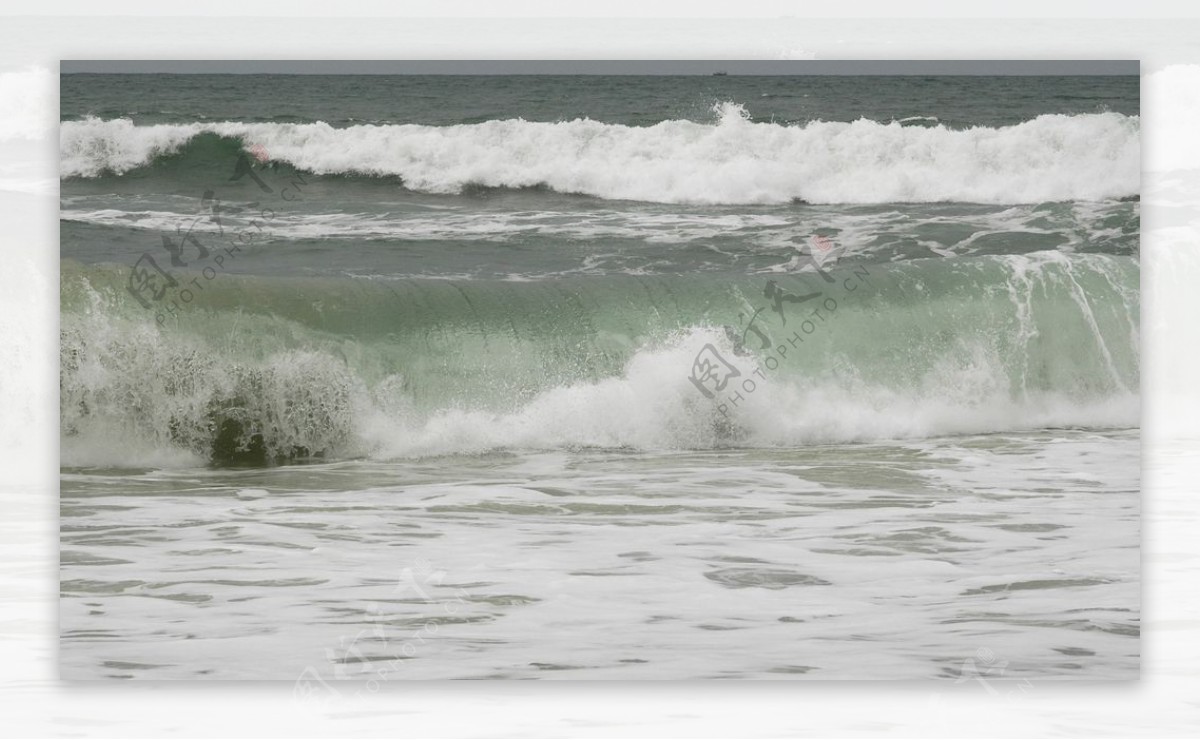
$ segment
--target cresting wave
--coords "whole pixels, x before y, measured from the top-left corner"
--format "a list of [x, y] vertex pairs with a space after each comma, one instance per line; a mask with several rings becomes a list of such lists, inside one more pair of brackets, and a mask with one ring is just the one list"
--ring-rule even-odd
[[501, 188], [539, 188], [606, 199], [707, 204], [939, 202], [1018, 203], [1119, 198], [1137, 195], [1140, 181], [1139, 117], [1110, 113], [1041, 116], [1015, 126], [954, 130], [941, 125], [922, 127], [866, 120], [785, 125], [750, 121], [741, 106], [727, 102], [718, 107], [718, 121], [708, 124], [676, 119], [645, 127], [606, 124], [586, 119], [558, 122], [532, 122], [514, 119], [448, 126], [366, 125], [336, 128], [321, 122], [304, 124], [224, 122], [139, 126], [125, 119], [63, 122], [61, 132], [61, 176], [86, 178], [122, 174], [175, 157], [211, 157], [215, 150], [195, 143], [205, 135], [231, 139], [311, 174], [399, 178], [408, 190], [452, 195], [474, 186]]
[[[206, 290], [205, 305], [195, 305], [161, 327], [123, 293], [124, 270], [64, 263], [62, 288], [61, 401], [64, 465], [264, 464], [309, 456], [387, 458], [475, 453], [498, 449], [767, 447], [1062, 427], [1133, 427], [1138, 421], [1138, 264], [1132, 256], [1041, 254], [915, 261], [844, 271], [826, 295], [838, 304], [822, 319], [794, 314], [789, 325], [763, 319], [763, 346], [750, 334], [741, 351], [730, 341], [751, 307], [762, 304], [763, 279], [725, 275], [582, 278], [549, 282], [290, 280], [226, 276]], [[734, 383], [712, 399], [702, 394], [691, 379], [696, 359], [709, 344], [741, 372]], [[804, 289], [798, 277], [786, 289]]]

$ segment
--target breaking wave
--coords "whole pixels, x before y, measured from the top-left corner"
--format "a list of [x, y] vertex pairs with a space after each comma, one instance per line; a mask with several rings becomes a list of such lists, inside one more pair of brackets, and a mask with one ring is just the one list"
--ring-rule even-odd
[[602, 123], [587, 119], [539, 123], [516, 119], [446, 126], [406, 125], [366, 125], [335, 127], [325, 123], [261, 123], [205, 122], [137, 126], [127, 119], [67, 121], [61, 125], [61, 175], [72, 179], [119, 175], [138, 169], [170, 166], [172, 172], [211, 165], [231, 145], [315, 175], [396, 179], [405, 189], [432, 194], [459, 194], [474, 188], [540, 188], [610, 200], [710, 204], [950, 202], [1027, 203], [1133, 197], [1140, 191], [1140, 118], [1111, 112], [1080, 115], [1044, 115], [1013, 126], [954, 129], [927, 120], [923, 127], [866, 120], [788, 125], [750, 121], [742, 106], [725, 102], [712, 123], [672, 120], [644, 127]]
[[[812, 274], [776, 278], [793, 295], [815, 290], [824, 296], [784, 323], [768, 305], [756, 333], [747, 333], [746, 317], [763, 304], [763, 278], [723, 275], [580, 278], [547, 282], [291, 279], [222, 275], [192, 304], [164, 322], [134, 303], [122, 288], [127, 270], [63, 263], [61, 388], [62, 456], [64, 465], [193, 464], [261, 464], [307, 458], [435, 456], [505, 449], [769, 447], [1064, 427], [1136, 427], [1139, 413], [1138, 263], [1134, 257], [1042, 253], [921, 261], [840, 269], [832, 285]], [[737, 371], [733, 383], [706, 396], [694, 382], [696, 362], [707, 346]]]

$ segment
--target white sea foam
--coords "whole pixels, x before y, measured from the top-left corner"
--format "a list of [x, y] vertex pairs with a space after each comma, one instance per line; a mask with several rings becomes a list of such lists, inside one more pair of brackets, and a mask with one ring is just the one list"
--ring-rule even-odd
[[[709, 449], [723, 446], [778, 447], [1054, 428], [1131, 428], [1138, 424], [1139, 400], [1134, 390], [1081, 400], [1065, 391], [1031, 391], [1014, 394], [1002, 358], [983, 347], [946, 356], [914, 382], [887, 386], [862, 380], [851, 368], [813, 378], [762, 371], [756, 360], [735, 355], [724, 334], [718, 329], [697, 328], [681, 333], [670, 342], [637, 350], [620, 375], [596, 381], [579, 381], [548, 389], [508, 414], [450, 404], [431, 412], [414, 411], [405, 398], [389, 396], [386, 381], [370, 394], [360, 391], [342, 401], [340, 429], [319, 431], [331, 440], [341, 437], [341, 452], [388, 459], [484, 452], [499, 449], [629, 448], [647, 450]], [[129, 464], [131, 459], [169, 468], [197, 463], [171, 440], [138, 434], [125, 414], [125, 399], [142, 396], [139, 407], [158, 420], [153, 429], [166, 429], [168, 416], [178, 426], [203, 426], [213, 388], [233, 382], [217, 368], [191, 372], [191, 393], [182, 395], [135, 376], [122, 380], [86, 367], [70, 376], [64, 397], [73, 403], [80, 398], [91, 399], [93, 418], [73, 420], [81, 433], [63, 437], [62, 458], [65, 465]], [[710, 343], [741, 373], [722, 394], [707, 399], [687, 377], [696, 356]], [[328, 377], [313, 374], [262, 388], [261, 407], [292, 406], [298, 398], [334, 403]], [[287, 423], [273, 434], [291, 441], [307, 441], [315, 432], [303, 425], [292, 430], [287, 414], [275, 415]], [[337, 359], [306, 355], [306, 367], [338, 367]], [[296, 363], [296, 353], [286, 353], [267, 363], [270, 369]], [[100, 401], [109, 396], [120, 402], [105, 413]], [[120, 437], [111, 436], [112, 428], [125, 428]], [[146, 362], [162, 361], [154, 354]]]
[[[309, 239], [482, 241], [499, 242], [532, 237], [554, 237], [577, 243], [591, 240], [634, 239], [647, 245], [676, 245], [716, 239], [736, 239], [738, 248], [792, 251], [822, 229], [836, 229], [838, 243], [846, 253], [865, 254], [921, 233], [921, 229], [946, 217], [913, 218], [910, 210], [831, 211], [827, 209], [801, 209], [785, 214], [724, 213], [713, 215], [679, 207], [680, 212], [666, 213], [591, 209], [578, 211], [543, 210], [518, 212], [478, 213], [465, 210], [385, 213], [275, 213], [263, 240]], [[1130, 204], [1107, 202], [1074, 202], [1069, 214], [1052, 214], [1035, 205], [1017, 205], [994, 211], [956, 215], [953, 223], [963, 225], [962, 233], [942, 230], [943, 243], [929, 242], [930, 252], [970, 254], [998, 235], [1015, 233], [1061, 239], [1060, 249], [1069, 250], [1124, 238], [1121, 226], [1113, 224], [1113, 211]], [[175, 198], [176, 202], [159, 207], [115, 208], [109, 197], [77, 197], [63, 203], [61, 221], [171, 233], [185, 223], [189, 231], [207, 233], [252, 226], [260, 216], [252, 209], [243, 214], [223, 214], [221, 225], [209, 218], [196, 218], [203, 208], [199, 198]]]
[[955, 130], [943, 126], [913, 127], [867, 120], [786, 125], [750, 122], [740, 105], [725, 103], [714, 123], [673, 120], [646, 127], [607, 124], [585, 119], [562, 122], [533, 122], [516, 119], [450, 126], [370, 125], [335, 128], [325, 123], [298, 124], [221, 122], [135, 126], [130, 120], [86, 120], [61, 124], [61, 175], [91, 178], [107, 172], [120, 174], [177, 151], [202, 132], [235, 138], [272, 158], [313, 173], [400, 177], [407, 188], [428, 193], [458, 193], [468, 186], [516, 188], [542, 186], [558, 192], [585, 194], [599, 198], [678, 203], [783, 203], [798, 199], [814, 203], [959, 202], [1016, 203], [1101, 199], [1136, 195], [1140, 181], [1140, 118], [1118, 114], [1044, 115], [1014, 126]]
[[[411, 421], [381, 415], [365, 420], [360, 431], [375, 457], [394, 458], [474, 452], [505, 448], [548, 449], [579, 447], [624, 447], [649, 450], [692, 449], [720, 446], [780, 447], [1066, 427], [1127, 428], [1137, 426], [1140, 404], [1136, 392], [1121, 392], [1085, 401], [1062, 392], [1033, 392], [1014, 397], [1001, 357], [984, 349], [944, 358], [926, 376], [907, 388], [887, 387], [858, 380], [852, 370], [819, 378], [799, 378], [763, 372], [755, 360], [737, 357], [720, 330], [697, 328], [679, 335], [671, 345], [637, 351], [620, 376], [551, 389], [509, 415], [453, 408]], [[723, 393], [708, 399], [691, 383], [686, 372], [702, 349], [711, 343], [741, 373]]]

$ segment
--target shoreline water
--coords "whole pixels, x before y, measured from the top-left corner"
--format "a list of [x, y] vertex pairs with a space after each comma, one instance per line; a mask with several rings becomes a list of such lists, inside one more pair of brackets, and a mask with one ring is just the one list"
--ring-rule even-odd
[[457, 678], [1136, 678], [1139, 660], [1140, 124], [1136, 78], [586, 79], [235, 78], [63, 76], [61, 222], [62, 669], [66, 678], [296, 679], [298, 694], [373, 692], [389, 680]]

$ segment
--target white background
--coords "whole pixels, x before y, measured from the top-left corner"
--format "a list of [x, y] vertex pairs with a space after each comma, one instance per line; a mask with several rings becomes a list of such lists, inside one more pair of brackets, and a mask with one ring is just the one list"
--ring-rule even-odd
[[[435, 3], [214, 0], [184, 4], [110, 0], [102, 4], [66, 3], [9, 4], [0, 13], [0, 433], [0, 735], [107, 736], [570, 736], [659, 735], [679, 736], [874, 735], [977, 737], [1042, 735], [1193, 736], [1200, 734], [1200, 516], [1200, 115], [1200, 7], [1175, 3], [940, 2], [803, 4], [782, 2], [482, 2], [451, 0]], [[366, 699], [296, 702], [292, 683], [64, 683], [57, 681], [57, 63], [62, 58], [265, 59], [555, 59], [1018, 58], [1141, 59], [1143, 74], [1143, 489], [1143, 671], [1141, 681], [1110, 684], [1040, 681], [1023, 688], [1002, 682], [837, 683], [806, 681], [747, 683], [392, 683]]]

